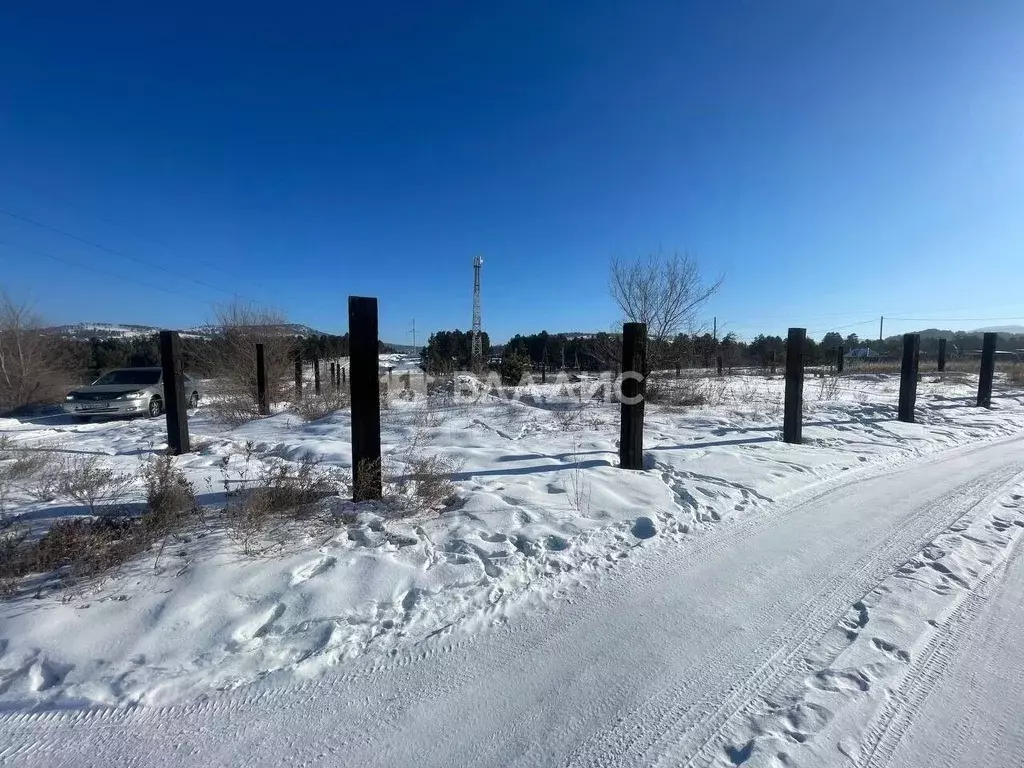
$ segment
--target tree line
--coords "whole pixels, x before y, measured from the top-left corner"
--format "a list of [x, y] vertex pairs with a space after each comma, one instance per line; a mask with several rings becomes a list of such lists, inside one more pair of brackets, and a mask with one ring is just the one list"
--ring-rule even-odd
[[[515, 334], [505, 345], [492, 347], [485, 341], [485, 362], [491, 352], [491, 368], [500, 369], [501, 361], [516, 355], [524, 365], [536, 370], [571, 370], [593, 372], [618, 369], [621, 350], [621, 334], [601, 332], [592, 335], [541, 333]], [[648, 356], [652, 368], [664, 369], [714, 367], [720, 355], [726, 367], [768, 367], [773, 361], [780, 366], [784, 364], [788, 342], [783, 336], [762, 334], [749, 341], [743, 341], [730, 332], [718, 340], [712, 333], [693, 334], [679, 333], [668, 339], [648, 339]], [[848, 354], [855, 349], [869, 349], [882, 359], [899, 359], [902, 354], [902, 334], [882, 339], [862, 339], [856, 334], [843, 335], [838, 332], [828, 332], [818, 340], [807, 336], [803, 352], [806, 366], [833, 365], [840, 347]], [[432, 335], [420, 353], [429, 372], [436, 373], [470, 369], [471, 334], [456, 330], [438, 332]], [[982, 333], [931, 330], [921, 332], [921, 356], [937, 357], [940, 338], [947, 338], [947, 354], [951, 359], [973, 354], [982, 348]], [[1024, 334], [1004, 334], [998, 336], [998, 350], [1017, 351], [1024, 349]]]

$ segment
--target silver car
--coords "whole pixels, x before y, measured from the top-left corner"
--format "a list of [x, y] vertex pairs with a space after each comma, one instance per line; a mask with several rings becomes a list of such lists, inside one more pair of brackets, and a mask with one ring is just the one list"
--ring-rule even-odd
[[[120, 416], [147, 415], [153, 417], [159, 416], [164, 411], [164, 397], [162, 377], [162, 369], [158, 367], [112, 369], [90, 385], [73, 390], [65, 397], [64, 410], [79, 420], [85, 420], [92, 416]], [[193, 408], [198, 405], [200, 397], [198, 382], [185, 374], [184, 379], [185, 395], [188, 407]]]

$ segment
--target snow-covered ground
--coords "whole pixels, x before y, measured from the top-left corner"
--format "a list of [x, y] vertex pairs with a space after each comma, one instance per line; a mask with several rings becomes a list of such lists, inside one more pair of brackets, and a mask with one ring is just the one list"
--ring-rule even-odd
[[[19, 764], [74, 764], [112, 749], [114, 764], [129, 759], [133, 742], [143, 763], [207, 762], [257, 764], [310, 761], [440, 764], [932, 765], [900, 747], [910, 737], [971, 756], [969, 728], [952, 733], [927, 695], [942, 685], [955, 701], [963, 684], [942, 677], [992, 593], [1020, 607], [1023, 443], [1024, 392], [1000, 389], [992, 411], [972, 407], [974, 381], [925, 375], [919, 389], [916, 425], [895, 421], [898, 376], [868, 375], [806, 380], [805, 445], [780, 443], [782, 379], [751, 375], [701, 380], [708, 407], [647, 406], [644, 472], [617, 469], [618, 406], [569, 393], [564, 384], [533, 385], [513, 401], [485, 396], [475, 403], [395, 398], [384, 416], [385, 471], [394, 475], [422, 457], [441, 457], [453, 468], [457, 499], [442, 510], [401, 516], [402, 503], [355, 506], [344, 500], [329, 501], [329, 518], [262, 556], [245, 555], [234, 537], [217, 527], [136, 560], [101, 581], [0, 602], [0, 708], [0, 757]], [[307, 424], [288, 411], [226, 431], [199, 408], [190, 421], [197, 452], [176, 460], [209, 506], [224, 504], [223, 489], [259, 465], [316, 456], [343, 469], [351, 466], [350, 421], [345, 411]], [[0, 420], [0, 432], [19, 442], [101, 455], [108, 466], [128, 472], [165, 443], [161, 420], [72, 425], [59, 419]], [[7, 507], [32, 526], [80, 512], [65, 499], [42, 504], [16, 494]], [[247, 718], [249, 748], [267, 739], [280, 751], [290, 728], [293, 754], [242, 751], [225, 736]], [[57, 731], [92, 723], [98, 732], [68, 752]], [[184, 734], [211, 730], [189, 750], [160, 752]], [[1020, 691], [987, 666], [989, 685], [1018, 700]], [[1015, 727], [1009, 704], [985, 699], [991, 711], [1004, 711], [1001, 734]], [[114, 748], [108, 734], [116, 724], [137, 735]], [[988, 639], [997, 658], [1013, 645]]]

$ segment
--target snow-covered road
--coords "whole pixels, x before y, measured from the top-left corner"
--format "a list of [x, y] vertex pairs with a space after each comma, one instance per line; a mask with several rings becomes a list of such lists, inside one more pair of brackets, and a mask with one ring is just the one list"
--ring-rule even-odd
[[[0, 763], [15, 765], [414, 765], [418, 766], [537, 765], [1018, 765], [1024, 763], [1024, 743], [1016, 720], [1024, 666], [1013, 645], [1024, 626], [1024, 572], [1016, 545], [1024, 518], [1021, 502], [1024, 439], [1018, 437], [955, 450], [897, 470], [874, 470], [818, 485], [754, 515], [722, 523], [713, 536], [639, 541], [615, 569], [596, 569], [557, 599], [511, 606], [484, 632], [454, 628], [383, 660], [367, 658], [298, 686], [283, 687], [272, 679], [184, 706], [0, 715]], [[856, 657], [849, 667], [833, 666], [845, 653]]]

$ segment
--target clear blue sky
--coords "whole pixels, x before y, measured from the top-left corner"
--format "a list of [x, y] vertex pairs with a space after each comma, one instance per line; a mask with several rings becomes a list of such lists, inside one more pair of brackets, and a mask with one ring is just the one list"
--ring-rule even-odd
[[[0, 208], [114, 250], [119, 256], [4, 214], [0, 219], [0, 284], [17, 296], [30, 296], [52, 322], [99, 321], [185, 326], [207, 320], [212, 304], [236, 293], [281, 307], [295, 321], [342, 333], [348, 293], [380, 297], [382, 338], [404, 342], [413, 317], [420, 332], [471, 325], [472, 255], [484, 254], [484, 326], [496, 342], [515, 332], [608, 329], [618, 317], [607, 295], [608, 258], [681, 249], [696, 255], [707, 274], [726, 273], [726, 284], [703, 314], [745, 337], [801, 324], [817, 335], [833, 328], [873, 335], [879, 313], [926, 320], [892, 321], [887, 333], [934, 325], [971, 328], [1024, 314], [1024, 2], [1002, 1], [552, 2], [430, 2], [257, 6], [129, 3], [7, 4], [0, 14]], [[84, 264], [86, 269], [28, 253], [26, 248]], [[172, 268], [166, 273], [127, 257]]]

